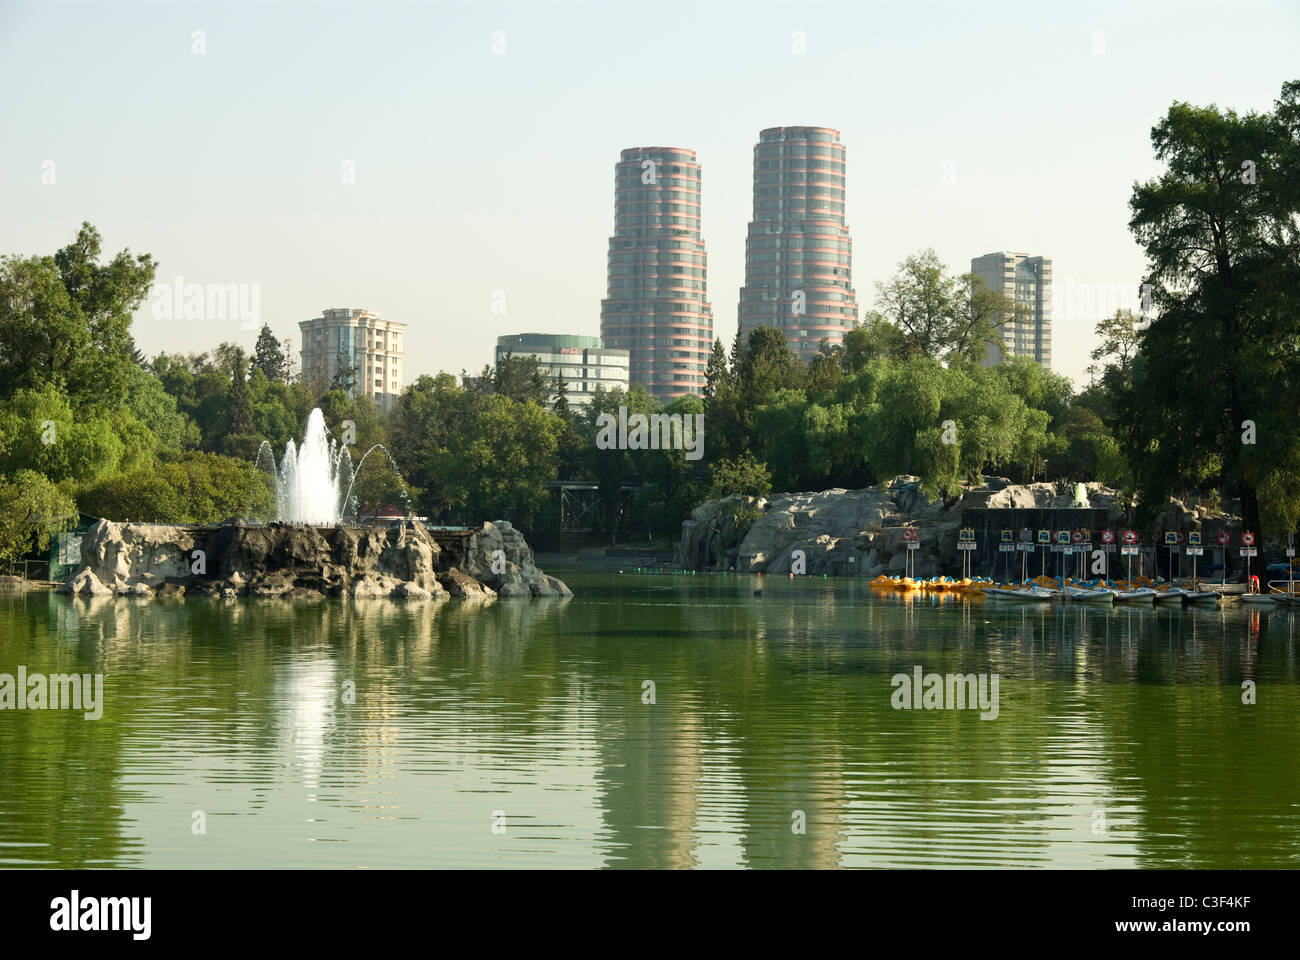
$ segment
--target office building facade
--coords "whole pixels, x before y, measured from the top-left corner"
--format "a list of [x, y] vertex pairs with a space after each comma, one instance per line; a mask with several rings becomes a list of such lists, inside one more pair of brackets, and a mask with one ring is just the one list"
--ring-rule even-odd
[[348, 394], [354, 398], [363, 395], [369, 397], [384, 411], [391, 410], [401, 392], [405, 323], [382, 319], [368, 310], [353, 308], [325, 309], [319, 318], [299, 322], [302, 339], [302, 374], [307, 383], [319, 386], [332, 384], [342, 367], [352, 366], [352, 387]]
[[615, 168], [615, 227], [608, 246], [608, 294], [601, 304], [601, 340], [606, 348], [629, 353], [629, 379], [663, 400], [702, 393], [713, 339], [712, 311], [707, 296], [705, 246], [700, 233], [701, 195], [701, 168], [693, 151], [679, 148], [649, 147], [624, 149]]
[[996, 252], [971, 259], [971, 273], [982, 280], [990, 289], [998, 291], [1022, 308], [1021, 315], [1006, 316], [998, 326], [999, 336], [990, 349], [984, 365], [991, 365], [1006, 359], [1025, 356], [1032, 357], [1045, 369], [1051, 369], [1052, 261], [1044, 256], [1033, 257], [1020, 253]]
[[831, 128], [798, 126], [763, 129], [754, 150], [753, 213], [746, 240], [745, 285], [740, 291], [739, 320], [743, 336], [759, 326], [780, 327], [793, 351], [806, 361], [816, 354], [823, 339], [836, 346], [858, 321], [858, 307], [851, 279], [851, 241], [845, 218], [845, 183], [846, 153], [837, 131]]
[[572, 409], [582, 409], [590, 404], [597, 387], [610, 391], [617, 388], [627, 391], [629, 387], [629, 354], [627, 350], [604, 348], [599, 337], [525, 333], [497, 337], [496, 360], [500, 361], [506, 356], [535, 356], [544, 375], [549, 382], [558, 376], [565, 381], [568, 403]]

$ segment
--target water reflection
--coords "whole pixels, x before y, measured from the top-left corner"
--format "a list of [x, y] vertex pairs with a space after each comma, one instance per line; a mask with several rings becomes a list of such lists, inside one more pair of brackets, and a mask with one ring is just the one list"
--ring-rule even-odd
[[[576, 599], [492, 604], [187, 600], [173, 603], [32, 595], [0, 601], [0, 671], [105, 673], [105, 719], [90, 723], [68, 712], [0, 712], [0, 862], [23, 865], [800, 867], [875, 866], [1277, 866], [1293, 864], [1300, 847], [1294, 792], [1300, 777], [1295, 617], [1289, 610], [1009, 605], [958, 597], [876, 596], [860, 582], [765, 579], [760, 598], [750, 578], [573, 575]], [[999, 719], [986, 723], [972, 710], [893, 710], [889, 677], [919, 665], [927, 672], [999, 675]], [[190, 830], [196, 809], [207, 814], [207, 834]], [[1243, 703], [1246, 681], [1256, 685], [1256, 703]]]

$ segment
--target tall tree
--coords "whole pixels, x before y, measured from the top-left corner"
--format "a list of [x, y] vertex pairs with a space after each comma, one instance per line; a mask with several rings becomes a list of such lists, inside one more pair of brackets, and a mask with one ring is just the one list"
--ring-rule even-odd
[[261, 370], [271, 383], [282, 383], [288, 380], [288, 364], [283, 348], [272, 332], [268, 324], [263, 323], [256, 342], [254, 356], [252, 362], [253, 366]]
[[1300, 81], [1285, 84], [1275, 114], [1245, 114], [1176, 102], [1151, 132], [1152, 144], [1166, 171], [1133, 187], [1130, 227], [1149, 260], [1145, 279], [1156, 316], [1144, 333], [1133, 366], [1133, 395], [1122, 415], [1127, 424], [1126, 441], [1146, 516], [1155, 513], [1179, 484], [1217, 481], [1223, 490], [1239, 494], [1244, 525], [1263, 534], [1259, 492], [1262, 486], [1280, 492], [1269, 514], [1291, 527], [1300, 517], [1300, 503], [1292, 483], [1273, 474], [1300, 459], [1295, 427], [1295, 389], [1300, 356], [1300, 195], [1295, 186], [1300, 156]]

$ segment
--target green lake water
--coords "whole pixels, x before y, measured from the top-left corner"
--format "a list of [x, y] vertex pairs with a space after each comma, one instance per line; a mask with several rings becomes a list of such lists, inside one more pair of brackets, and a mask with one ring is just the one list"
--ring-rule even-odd
[[[1296, 642], [1298, 611], [1019, 605], [976, 599], [908, 600], [844, 580], [588, 573], [554, 568], [578, 594], [571, 600], [457, 602], [75, 599], [41, 593], [0, 599], [0, 673], [103, 673], [103, 718], [87, 721], [79, 711], [0, 710], [0, 865], [62, 867], [638, 867], [1295, 867], [1300, 861], [1300, 674]], [[924, 672], [998, 675], [998, 717], [984, 721], [977, 710], [895, 710], [891, 676]], [[1243, 680], [1255, 681], [1255, 704], [1243, 704]]]

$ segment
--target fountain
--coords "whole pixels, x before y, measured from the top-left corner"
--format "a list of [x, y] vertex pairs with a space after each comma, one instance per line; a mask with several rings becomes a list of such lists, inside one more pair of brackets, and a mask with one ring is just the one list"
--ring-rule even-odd
[[397, 478], [406, 515], [410, 516], [410, 498], [404, 481], [389, 451], [381, 444], [371, 445], [354, 467], [348, 447], [333, 440], [319, 408], [314, 408], [309, 415], [305, 432], [300, 446], [289, 440], [277, 469], [269, 443], [263, 441], [254, 460], [254, 469], [261, 469], [274, 484], [277, 521], [317, 525], [336, 525], [357, 515], [358, 505], [353, 492], [367, 458], [377, 450], [382, 451]]

